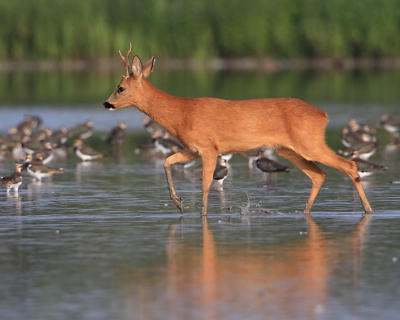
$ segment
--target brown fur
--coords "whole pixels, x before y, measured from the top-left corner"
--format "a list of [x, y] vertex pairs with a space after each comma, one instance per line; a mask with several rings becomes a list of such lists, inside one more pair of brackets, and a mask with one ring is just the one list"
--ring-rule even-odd
[[[206, 215], [208, 195], [218, 154], [243, 152], [260, 148], [264, 146], [273, 146], [281, 156], [285, 157], [305, 173], [312, 180], [312, 188], [304, 212], [309, 213], [326, 175], [312, 161], [316, 161], [344, 172], [351, 178], [359, 194], [365, 213], [373, 212], [367, 199], [358, 175], [355, 163], [336, 155], [325, 143], [325, 128], [329, 118], [325, 112], [301, 100], [286, 98], [242, 100], [234, 101], [211, 98], [178, 98], [161, 91], [146, 80], [152, 70], [155, 61], [153, 56], [144, 66], [136, 55], [132, 61], [132, 73], [124, 75], [118, 87], [104, 104], [106, 108], [119, 109], [134, 106], [160, 124], [180, 141], [185, 148], [181, 151], [167, 158], [164, 165], [172, 200], [182, 212], [182, 203], [174, 188], [170, 168], [172, 164], [201, 157], [203, 164], [203, 206], [202, 213]], [[123, 57], [125, 68], [127, 58]]]

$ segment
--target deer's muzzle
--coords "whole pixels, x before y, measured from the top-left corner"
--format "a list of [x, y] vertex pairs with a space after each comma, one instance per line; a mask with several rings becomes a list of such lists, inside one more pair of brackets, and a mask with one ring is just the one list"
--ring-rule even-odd
[[106, 109], [110, 110], [114, 110], [115, 108], [116, 107], [112, 104], [111, 104], [107, 101], [103, 103], [103, 105]]

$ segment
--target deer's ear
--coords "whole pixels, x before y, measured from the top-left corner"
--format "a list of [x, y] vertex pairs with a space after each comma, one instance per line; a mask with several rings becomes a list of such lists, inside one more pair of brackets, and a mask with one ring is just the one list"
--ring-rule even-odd
[[146, 78], [150, 75], [153, 70], [154, 65], [155, 61], [155, 57], [153, 56], [143, 67], [142, 75]]
[[132, 60], [132, 73], [135, 78], [136, 76], [136, 78], [141, 76], [143, 68], [142, 63], [139, 57], [138, 56], [134, 56]]

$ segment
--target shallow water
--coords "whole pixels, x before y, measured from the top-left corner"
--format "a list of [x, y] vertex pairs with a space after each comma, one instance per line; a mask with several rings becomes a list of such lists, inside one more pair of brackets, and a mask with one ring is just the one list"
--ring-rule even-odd
[[[400, 152], [394, 152], [389, 158], [383, 149], [375, 159], [394, 169], [370, 177], [364, 183], [368, 197], [376, 213], [364, 217], [358, 197], [350, 181], [340, 173], [327, 168], [328, 177], [317, 199], [311, 217], [299, 213], [307, 198], [310, 184], [304, 175], [292, 167], [291, 172], [273, 175], [269, 181], [255, 168], [249, 169], [244, 159], [238, 154], [230, 161], [232, 166], [222, 192], [212, 189], [210, 196], [210, 210], [207, 218], [200, 217], [201, 187], [200, 174], [192, 169], [175, 168], [174, 176], [178, 193], [184, 200], [186, 207], [182, 216], [169, 198], [161, 160], [151, 161], [144, 153], [136, 157], [111, 156], [102, 161], [81, 164], [73, 155], [55, 164], [62, 164], [66, 172], [40, 184], [26, 177], [18, 196], [0, 194], [0, 227], [1, 246], [0, 310], [3, 319], [266, 319], [377, 319], [396, 319], [399, 313], [400, 275], [400, 209], [398, 199], [400, 184], [390, 184], [397, 173]], [[10, 162], [0, 163], [1, 173], [10, 168]]]

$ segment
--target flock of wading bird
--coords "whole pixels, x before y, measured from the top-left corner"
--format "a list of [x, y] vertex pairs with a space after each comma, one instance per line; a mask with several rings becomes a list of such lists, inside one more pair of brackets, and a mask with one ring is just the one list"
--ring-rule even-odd
[[[242, 100], [238, 101], [213, 98], [181, 98], [173, 96], [157, 88], [147, 80], [154, 68], [155, 56], [143, 64], [138, 56], [133, 56], [131, 68], [129, 58], [132, 48], [131, 44], [125, 57], [119, 52], [125, 67], [125, 73], [116, 88], [103, 104], [106, 109], [112, 111], [133, 106], [163, 127], [152, 129], [152, 145], [166, 156], [164, 166], [171, 199], [183, 214], [182, 199], [178, 196], [172, 179], [171, 164], [182, 163], [187, 167], [196, 159], [200, 157], [202, 161], [202, 215], [207, 215], [208, 197], [213, 179], [218, 181], [220, 190], [229, 171], [228, 163], [231, 153], [242, 153], [249, 157], [249, 163], [256, 161], [257, 167], [266, 173], [287, 172], [288, 168], [271, 161], [266, 154], [270, 151], [264, 146], [273, 146], [279, 155], [287, 159], [311, 179], [311, 190], [303, 212], [310, 213], [315, 200], [327, 175], [314, 163], [317, 162], [341, 171], [351, 179], [358, 193], [365, 213], [374, 213], [365, 193], [360, 176], [387, 168], [370, 163], [367, 159], [376, 149], [376, 140], [372, 129], [353, 120], [342, 130], [342, 141], [346, 148], [341, 153], [351, 159], [340, 156], [328, 147], [325, 140], [325, 131], [328, 120], [327, 113], [299, 99], [283, 98], [270, 98]], [[14, 133], [21, 138], [11, 149], [15, 160], [19, 150], [25, 157], [23, 163], [17, 162], [13, 173], [0, 179], [6, 186], [8, 194], [12, 187], [17, 192], [22, 180], [21, 173], [25, 170], [36, 179], [62, 172], [62, 168], [51, 170], [45, 163], [55, 154], [55, 144], [50, 143], [44, 147], [52, 135], [46, 134], [40, 129], [40, 119], [31, 117], [4, 136], [4, 150], [10, 149], [7, 142]], [[83, 142], [86, 135], [82, 132], [73, 144], [75, 154], [85, 162], [104, 156], [86, 148]], [[399, 129], [400, 121], [385, 114], [381, 116], [381, 124], [390, 134], [390, 142], [395, 145], [393, 136]], [[43, 149], [38, 151], [33, 147], [36, 143]], [[65, 133], [71, 136], [75, 134], [73, 129]], [[50, 151], [49, 159], [44, 156], [45, 151]], [[173, 140], [174, 144], [168, 147]], [[34, 139], [38, 135], [42, 137]]]
[[[92, 120], [77, 125], [70, 129], [63, 126], [56, 130], [46, 127], [42, 129], [42, 119], [37, 116], [26, 116], [22, 122], [15, 126], [10, 127], [7, 134], [0, 134], [0, 161], [15, 161], [15, 168], [13, 173], [0, 178], [5, 187], [8, 194], [12, 188], [16, 195], [23, 180], [22, 175], [25, 174], [35, 180], [51, 179], [54, 174], [63, 174], [63, 168], [56, 168], [50, 164], [55, 164], [58, 159], [63, 159], [70, 154], [68, 148], [72, 149], [74, 154], [83, 161], [90, 161], [102, 159], [105, 155], [87, 145], [83, 142], [92, 135], [94, 130]], [[377, 151], [378, 143], [374, 133], [381, 127], [389, 133], [389, 144], [400, 151], [400, 141], [395, 139], [395, 134], [400, 130], [400, 120], [382, 113], [380, 120], [380, 126], [371, 126], [364, 124], [359, 124], [356, 119], [350, 119], [341, 131], [341, 138], [344, 148], [337, 152], [343, 156], [350, 159], [356, 163], [360, 177], [363, 178], [377, 172], [387, 170], [387, 167], [369, 161], [370, 157]], [[183, 149], [182, 144], [159, 124], [149, 118], [143, 118], [142, 122], [145, 129], [151, 134], [148, 141], [138, 146], [138, 151], [147, 152], [156, 158], [166, 158]], [[272, 148], [265, 147], [240, 154], [248, 159], [248, 165], [251, 170], [255, 166], [265, 174], [267, 181], [272, 173], [290, 171], [289, 167], [276, 163], [277, 157]], [[219, 154], [213, 176], [216, 189], [222, 191], [224, 181], [228, 175], [230, 166], [229, 164], [232, 154]], [[126, 136], [126, 123], [121, 121], [116, 127], [112, 128], [106, 141], [120, 150]], [[200, 166], [193, 166], [196, 160], [192, 160], [180, 164], [186, 169], [192, 167], [196, 170], [201, 170]]]
[[[83, 123], [78, 124], [70, 129], [62, 125], [58, 130], [54, 130], [48, 127], [43, 127], [42, 119], [38, 116], [27, 115], [22, 122], [14, 126], [10, 127], [7, 134], [0, 134], [0, 161], [4, 162], [8, 160], [15, 161], [15, 165], [14, 172], [9, 175], [1, 177], [1, 181], [5, 185], [8, 195], [13, 188], [16, 195], [18, 193], [18, 189], [23, 180], [22, 174], [26, 174], [36, 181], [42, 181], [42, 179], [52, 179], [53, 175], [63, 173], [65, 169], [54, 167], [57, 160], [66, 159], [70, 153], [69, 150], [72, 146], [73, 153], [83, 161], [90, 161], [103, 158], [105, 155], [95, 150], [83, 142], [92, 135], [94, 131], [93, 122], [89, 120]], [[118, 126], [112, 129], [106, 141], [120, 148], [125, 138], [126, 123], [121, 121]]]

